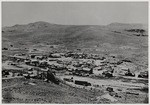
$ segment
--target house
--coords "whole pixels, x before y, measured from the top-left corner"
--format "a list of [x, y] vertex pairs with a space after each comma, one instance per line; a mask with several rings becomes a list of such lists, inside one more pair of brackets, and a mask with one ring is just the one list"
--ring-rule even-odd
[[78, 67], [73, 73], [73, 74], [81, 76], [87, 74], [93, 74], [93, 69], [87, 68]]
[[94, 63], [95, 66], [104, 66], [104, 64], [102, 62], [104, 61], [100, 60], [95, 60]]
[[71, 78], [65, 78], [62, 80], [69, 82], [73, 82], [73, 79]]
[[125, 66], [119, 66], [115, 68], [114, 69], [113, 75], [115, 76], [120, 75], [125, 76], [125, 73], [126, 75], [129, 71], [129, 68]]
[[29, 58], [33, 59], [37, 56], [42, 56], [43, 54], [43, 52], [30, 52], [28, 53], [29, 55], [28, 54]]
[[57, 53], [53, 53], [55, 54], [51, 54], [50, 57], [55, 58], [61, 58], [61, 54]]
[[89, 68], [82, 68], [82, 71], [86, 73], [90, 73], [91, 71], [91, 69]]
[[98, 70], [99, 71], [103, 69], [101, 66], [97, 66], [99, 67], [95, 67], [94, 70]]
[[113, 77], [113, 73], [110, 71], [104, 71], [102, 74], [103, 76], [108, 77]]
[[135, 75], [136, 74], [132, 73], [129, 69], [128, 72], [125, 73], [125, 76], [130, 76], [135, 77]]
[[143, 71], [145, 72], [140, 72], [140, 75], [139, 73], [138, 77], [143, 78], [148, 78], [148, 71]]
[[67, 68], [68, 71], [75, 71], [77, 68], [71, 65], [68, 65]]
[[46, 61], [42, 61], [38, 63], [40, 64], [37, 66], [44, 68], [48, 67], [48, 63]]
[[36, 59], [40, 60], [47, 59], [47, 56], [45, 55], [46, 56], [42, 55], [40, 56], [36, 56]]
[[95, 75], [103, 75], [101, 74], [105, 71], [103, 70], [98, 70], [94, 68], [93, 73]]
[[23, 61], [27, 60], [27, 56], [23, 56], [15, 55], [14, 56], [10, 56], [10, 60], [11, 59], [18, 62], [25, 62]]
[[39, 66], [39, 61], [37, 60], [31, 60], [30, 65], [37, 66]]
[[66, 66], [62, 64], [57, 64], [59, 65], [55, 66], [56, 68], [54, 69], [59, 70], [67, 70], [67, 67]]

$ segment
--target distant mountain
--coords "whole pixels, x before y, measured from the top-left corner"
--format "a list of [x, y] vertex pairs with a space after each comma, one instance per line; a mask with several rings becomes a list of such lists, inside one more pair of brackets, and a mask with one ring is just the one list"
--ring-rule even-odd
[[112, 28], [117, 29], [133, 29], [131, 28], [140, 29], [148, 29], [148, 25], [144, 24], [132, 23], [134, 24], [124, 23], [120, 23], [114, 22], [116, 23], [112, 23], [106, 26], [109, 28], [110, 28], [114, 29]]
[[2, 31], [3, 30], [5, 32], [29, 32], [38, 31], [42, 31], [42, 29], [46, 29], [50, 28], [48, 29], [53, 28], [55, 28], [59, 25], [53, 24], [51, 24], [47, 22], [39, 21], [40, 22], [31, 23], [23, 25], [19, 25], [17, 24], [11, 27], [3, 27]]
[[[78, 28], [85, 27], [99, 27], [101, 26], [91, 25], [66, 25], [52, 24], [47, 22], [39, 21], [37, 22], [31, 23], [23, 25], [19, 25], [17, 24], [13, 26], [9, 27], [3, 27], [2, 30], [4, 32], [27, 32], [40, 31], [60, 29], [64, 29], [65, 31], [65, 28], [74, 27], [80, 27]], [[117, 29], [115, 30], [122, 29], [130, 29], [134, 28], [145, 29], [147, 30], [148, 29], [148, 25], [144, 24], [132, 24], [120, 23], [114, 22], [116, 23], [112, 23], [108, 25], [104, 26], [103, 25], [103, 29], [104, 27], [110, 29]], [[102, 26], [100, 27], [102, 28]]]
[[[112, 23], [108, 25], [104, 26], [92, 25], [65, 25], [53, 24], [41, 21], [37, 22], [36, 22], [23, 25], [15, 25], [11, 27], [3, 27], [2, 30], [2, 36], [3, 42], [6, 42], [7, 44], [7, 41], [12, 42], [18, 44], [19, 42], [25, 44], [29, 42], [33, 44], [46, 42], [52, 44], [62, 44], [66, 46], [66, 47], [70, 47], [75, 46], [76, 48], [81, 47], [92, 47], [96, 45], [98, 46], [102, 46], [103, 43], [108, 43], [112, 45], [125, 45], [133, 43], [135, 45], [143, 45], [143, 43], [147, 45], [147, 38], [131, 36], [129, 36], [129, 32], [123, 33], [123, 29], [129, 28], [127, 29], [138, 28], [142, 28], [142, 25], [140, 24], [130, 24], [116, 23]], [[114, 30], [119, 30], [118, 34], [114, 32]], [[140, 42], [139, 44], [139, 40], [145, 40]]]

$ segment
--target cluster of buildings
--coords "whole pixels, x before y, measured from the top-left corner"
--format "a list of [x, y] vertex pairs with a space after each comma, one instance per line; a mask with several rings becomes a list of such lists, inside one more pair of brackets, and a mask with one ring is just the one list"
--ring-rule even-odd
[[[31, 77], [34, 77], [38, 75], [39, 78], [43, 78], [41, 74], [50, 70], [54, 73], [59, 73], [63, 71], [65, 75], [70, 75], [85, 76], [96, 75], [106, 77], [110, 77], [122, 75], [123, 76], [130, 76], [135, 77], [135, 75], [130, 68], [126, 67], [122, 65], [124, 62], [129, 63], [133, 63], [129, 60], [120, 60], [118, 59], [114, 56], [103, 56], [96, 54], [75, 53], [72, 52], [69, 52], [65, 53], [50, 53], [46, 55], [38, 53], [26, 54], [17, 54], [13, 56], [10, 56], [10, 60], [17, 63], [21, 66], [22, 65], [27, 65], [28, 67], [27, 71], [29, 72], [25, 75], [30, 74]], [[148, 78], [148, 72], [143, 72], [145, 73], [140, 73], [140, 76], [137, 76], [143, 78]]]

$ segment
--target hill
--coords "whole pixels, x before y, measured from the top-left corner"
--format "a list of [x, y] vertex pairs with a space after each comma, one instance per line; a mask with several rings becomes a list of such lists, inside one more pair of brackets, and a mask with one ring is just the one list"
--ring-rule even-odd
[[[89, 48], [89, 45], [93, 47], [93, 45], [100, 45], [104, 43], [108, 43], [116, 45], [124, 45], [131, 44], [131, 43], [135, 45], [147, 45], [147, 38], [131, 36], [129, 36], [127, 32], [122, 34], [123, 29], [125, 29], [130, 27], [134, 28], [133, 26], [140, 28], [141, 24], [131, 25], [129, 24], [113, 23], [106, 26], [102, 26], [82, 25], [81, 26], [75, 25], [64, 25], [52, 24], [45, 22], [40, 22], [31, 23], [26, 25], [15, 25], [11, 27], [6, 27], [2, 28], [2, 36], [3, 42], [8, 41], [17, 44], [20, 42], [26, 44], [29, 42], [33, 43], [32, 44], [47, 42], [51, 44], [63, 44], [67, 47], [72, 47], [73, 44], [76, 47], [81, 47], [81, 45], [82, 43], [85, 48], [86, 44]], [[118, 31], [121, 33], [117, 33], [113, 31], [115, 30], [113, 29], [118, 30], [121, 28], [122, 30]]]
[[[2, 86], [3, 94], [3, 98], [2, 102], [5, 103], [53, 103], [57, 104], [62, 103], [68, 104], [79, 103], [96, 103], [96, 97], [102, 94], [104, 93], [102, 92], [90, 91], [84, 90], [86, 89], [74, 88], [72, 87], [64, 84], [58, 85], [52, 83], [48, 83], [44, 82], [41, 80], [30, 80], [31, 83], [36, 85], [32, 85], [25, 83], [28, 81], [23, 78], [17, 78], [13, 79], [9, 79], [5, 80], [2, 81], [3, 87]], [[95, 99], [95, 100], [91, 100], [94, 99]]]

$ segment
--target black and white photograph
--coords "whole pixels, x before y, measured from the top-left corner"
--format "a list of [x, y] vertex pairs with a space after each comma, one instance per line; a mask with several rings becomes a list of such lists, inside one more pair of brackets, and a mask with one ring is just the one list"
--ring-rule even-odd
[[2, 104], [79, 104], [149, 104], [149, 82], [148, 59], [148, 12], [149, 2], [147, 1], [108, 1], [107, 2], [101, 1], [73, 1], [75, 2], [67, 1], [44, 1], [1, 1], [1, 53], [1, 78], [2, 82], [1, 91], [2, 91], [1, 100]]

